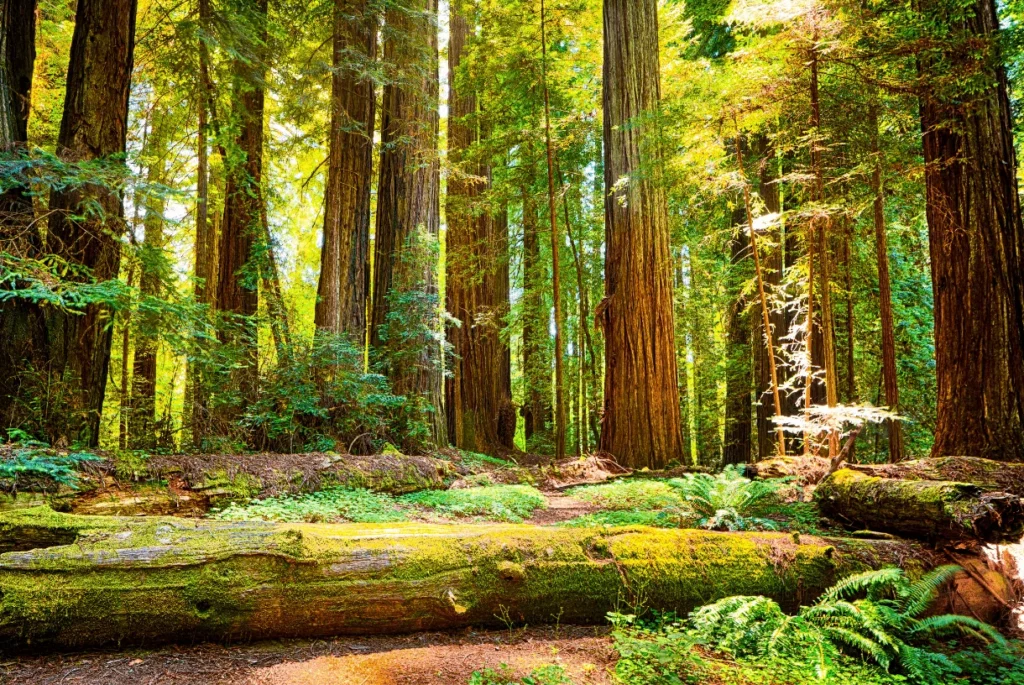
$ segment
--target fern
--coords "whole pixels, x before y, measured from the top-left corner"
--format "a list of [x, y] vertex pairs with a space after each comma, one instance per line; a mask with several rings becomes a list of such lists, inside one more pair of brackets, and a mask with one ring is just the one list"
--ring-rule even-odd
[[684, 477], [669, 480], [668, 484], [679, 493], [700, 527], [715, 530], [747, 530], [752, 528], [775, 529], [777, 524], [765, 516], [776, 511], [779, 505], [778, 492], [783, 485], [782, 481], [753, 481], [744, 477], [737, 465], [729, 465], [719, 474], [688, 474]]
[[942, 585], [961, 569], [956, 566], [942, 566], [911, 583], [902, 569], [888, 568], [850, 576], [826, 591], [814, 605], [801, 608], [796, 616], [785, 616], [776, 602], [766, 598], [743, 596], [729, 597], [699, 609], [689, 616], [692, 629], [699, 639], [712, 646], [738, 655], [803, 657], [816, 651], [819, 666], [824, 670], [839, 652], [855, 653], [887, 670], [896, 665], [913, 682], [933, 683], [960, 672], [958, 667], [946, 656], [926, 649], [916, 643], [953, 632], [1005, 646], [1007, 640], [993, 627], [972, 617], [956, 615], [942, 615], [919, 618], [934, 602]]

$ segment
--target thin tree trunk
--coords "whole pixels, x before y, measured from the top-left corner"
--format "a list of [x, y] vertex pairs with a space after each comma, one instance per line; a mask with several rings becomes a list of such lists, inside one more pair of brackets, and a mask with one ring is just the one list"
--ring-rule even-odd
[[547, 276], [541, 260], [536, 203], [528, 187], [523, 187], [523, 250], [524, 288], [522, 305], [523, 313], [523, 369], [526, 388], [526, 399], [522, 409], [527, 452], [539, 445], [545, 445], [549, 440], [552, 416], [551, 397], [551, 366], [548, 325], [550, 318], [550, 311], [545, 302], [544, 293]]
[[965, 39], [988, 47], [979, 58], [976, 51], [954, 51], [948, 56], [958, 68], [983, 70], [989, 86], [962, 101], [950, 102], [937, 92], [925, 92], [920, 107], [922, 128], [935, 316], [935, 338], [938, 407], [933, 456], [966, 455], [1010, 461], [1024, 461], [1024, 263], [1024, 238], [1018, 193], [1012, 119], [1006, 75], [998, 51], [998, 16], [994, 0], [977, 0], [971, 13], [954, 30]]
[[[133, 61], [136, 0], [78, 0], [67, 80], [66, 100], [56, 149], [63, 161], [71, 163], [110, 158], [125, 152], [130, 84]], [[106, 305], [90, 304], [82, 315], [53, 310], [47, 312], [51, 382], [69, 384], [66, 431], [50, 438], [97, 444], [112, 343], [111, 310]], [[50, 198], [51, 215], [47, 233], [47, 250], [89, 270], [93, 278], [99, 282], [118, 278], [121, 254], [119, 237], [125, 229], [120, 193], [92, 186], [86, 189], [54, 190]], [[79, 221], [72, 218], [86, 201], [101, 209], [104, 215]]]
[[475, 94], [464, 88], [459, 69], [471, 37], [471, 4], [462, 0], [453, 0], [450, 5], [449, 44], [449, 117], [448, 132], [449, 160], [454, 168], [449, 176], [446, 206], [447, 230], [447, 274], [446, 289], [447, 309], [462, 325], [448, 327], [447, 336], [453, 348], [454, 367], [452, 375], [446, 381], [446, 404], [449, 438], [455, 446], [471, 451], [493, 454], [513, 448], [514, 430], [510, 432], [504, 426], [508, 416], [513, 417], [509, 350], [501, 335], [509, 305], [508, 266], [506, 224], [492, 216], [487, 208], [479, 206], [490, 188], [490, 168], [467, 157], [471, 147], [483, 139], [485, 130], [471, 118], [480, 111]]
[[554, 311], [555, 409], [555, 460], [561, 460], [565, 455], [566, 419], [564, 392], [563, 328], [564, 324], [561, 297], [559, 245], [558, 225], [556, 208], [553, 151], [550, 116], [550, 99], [547, 78], [547, 58], [545, 1], [541, 0], [540, 6], [541, 20], [542, 67], [542, 82], [544, 101], [545, 133], [546, 149], [551, 250], [552, 254], [552, 287]]
[[336, 334], [348, 333], [356, 344], [364, 345], [369, 277], [369, 237], [375, 104], [374, 81], [363, 76], [366, 63], [376, 59], [378, 18], [369, 0], [334, 0], [332, 106], [321, 267], [315, 316], [316, 327]]
[[659, 50], [656, 0], [604, 0], [604, 76], [603, 80], [606, 214], [606, 294], [596, 313], [604, 325], [606, 344], [604, 410], [601, 447], [627, 466], [657, 468], [683, 457], [674, 327], [672, 272], [666, 195], [661, 183], [658, 114], [660, 93], [659, 78]]
[[746, 312], [747, 303], [742, 294], [742, 282], [747, 280], [744, 262], [749, 258], [750, 236], [744, 229], [745, 210], [743, 205], [737, 205], [731, 215], [731, 225], [734, 233], [730, 241], [730, 263], [736, 294], [730, 304], [727, 323], [725, 426], [722, 454], [722, 464], [745, 464], [751, 461], [752, 409], [752, 354], [749, 317]]
[[[393, 296], [416, 290], [430, 296], [437, 295], [436, 263], [416, 264], [407, 250], [418, 238], [419, 230], [435, 240], [439, 233], [439, 168], [437, 156], [438, 114], [437, 0], [408, 0], [404, 6], [390, 7], [385, 15], [390, 35], [384, 46], [384, 61], [395, 66], [399, 78], [385, 86], [383, 99], [380, 173], [376, 218], [371, 345], [382, 349], [384, 330]], [[424, 396], [434, 409], [433, 438], [438, 445], [446, 444], [447, 425], [444, 419], [442, 365], [439, 347], [426, 341], [418, 362], [389, 368], [388, 373], [396, 393]], [[441, 326], [436, 311], [427, 315], [429, 320], [421, 323], [433, 331]]]
[[[156, 388], [159, 339], [155, 329], [159, 324], [143, 314], [134, 319], [135, 349], [129, 407], [127, 444], [130, 449], [153, 449], [158, 443], [156, 432]], [[142, 297], [155, 297], [160, 295], [164, 276], [161, 272], [165, 239], [163, 221], [166, 202], [163, 197], [158, 194], [137, 196], [143, 205], [144, 253], [141, 267], [140, 288]], [[150, 128], [143, 146], [143, 156], [148, 157], [147, 182], [152, 186], [166, 184], [168, 136], [166, 114], [155, 110], [150, 119]]]
[[[878, 106], [876, 102], [871, 104], [870, 113], [871, 143], [874, 162], [872, 173], [872, 188], [874, 195], [873, 210], [879, 290], [880, 315], [882, 334], [882, 371], [886, 403], [891, 412], [899, 412], [899, 394], [888, 252], [884, 210], [884, 193], [882, 171], [882, 161], [878, 137]], [[900, 421], [889, 419], [886, 423], [888, 438], [889, 462], [894, 463], [903, 461], [903, 449], [902, 426]]]

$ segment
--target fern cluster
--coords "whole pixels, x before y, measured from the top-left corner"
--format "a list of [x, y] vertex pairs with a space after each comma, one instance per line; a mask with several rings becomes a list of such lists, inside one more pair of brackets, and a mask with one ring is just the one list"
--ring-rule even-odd
[[699, 473], [669, 480], [668, 484], [682, 497], [684, 503], [680, 518], [692, 518], [699, 527], [714, 530], [748, 530], [752, 528], [774, 530], [779, 526], [767, 516], [778, 511], [780, 504], [778, 494], [785, 481], [777, 480], [755, 481], [744, 477], [738, 466], [728, 465], [721, 473], [713, 475]]
[[950, 614], [923, 616], [936, 598], [940, 587], [961, 569], [956, 566], [948, 565], [937, 568], [913, 583], [900, 568], [889, 568], [851, 576], [832, 587], [812, 606], [802, 607], [796, 615], [787, 616], [774, 601], [763, 597], [729, 597], [694, 611], [689, 619], [697, 637], [703, 643], [739, 656], [814, 655], [816, 671], [824, 678], [841, 653], [853, 653], [874, 662], [885, 670], [897, 667], [914, 682], [934, 684], [958, 673], [960, 669], [945, 655], [920, 646], [928, 639], [956, 634], [1005, 645], [1005, 639], [991, 626], [971, 617]]
[[21, 446], [13, 449], [8, 456], [0, 457], [0, 492], [14, 493], [19, 490], [48, 491], [62, 485], [77, 490], [80, 480], [78, 471], [84, 463], [102, 460], [97, 455], [86, 452], [74, 452], [64, 455], [45, 448]]

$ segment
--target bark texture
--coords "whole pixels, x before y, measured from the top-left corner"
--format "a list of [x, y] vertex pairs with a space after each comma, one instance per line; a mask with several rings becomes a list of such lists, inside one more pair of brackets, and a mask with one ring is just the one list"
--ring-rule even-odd
[[[15, 154], [26, 145], [30, 96], [35, 54], [35, 0], [0, 0], [0, 155]], [[25, 372], [39, 364], [46, 347], [43, 314], [41, 308], [29, 302], [14, 300], [0, 304], [0, 376], [4, 381], [0, 394], [0, 425], [7, 427], [20, 426], [24, 417], [17, 399], [32, 391], [22, 389]], [[41, 243], [40, 233], [31, 226], [35, 211], [26, 187], [14, 187], [0, 195], [0, 251], [17, 256], [37, 256]]]
[[661, 182], [658, 134], [659, 80], [659, 50], [656, 0], [605, 0], [603, 85], [605, 161], [606, 295], [597, 313], [603, 325], [606, 342], [606, 369], [601, 449], [614, 455], [625, 466], [658, 468], [671, 461], [681, 461], [683, 453], [674, 333], [673, 289], [666, 196]]
[[[923, 94], [920, 104], [934, 301], [936, 368], [938, 384], [938, 407], [933, 456], [969, 455], [1009, 461], [1024, 461], [1024, 250], [1024, 230], [1021, 219], [1007, 80], [998, 49], [998, 18], [994, 0], [978, 0], [961, 25], [952, 27], [962, 37], [985, 49], [955, 52], [946, 55], [954, 69], [977, 70], [987, 84], [968, 98], [955, 99], [938, 87]], [[930, 64], [923, 62], [924, 73], [933, 80], [944, 76], [950, 65], [945, 65], [941, 74], [929, 73]]]
[[490, 183], [490, 168], [472, 157], [471, 147], [483, 140], [485, 132], [478, 116], [481, 110], [476, 97], [466, 86], [460, 67], [470, 37], [471, 3], [461, 0], [453, 0], [450, 5], [448, 58], [449, 88], [448, 156], [453, 168], [448, 178], [446, 208], [447, 229], [446, 240], [446, 304], [448, 312], [462, 323], [448, 328], [447, 337], [452, 346], [453, 360], [452, 375], [446, 379], [446, 410], [449, 438], [452, 444], [465, 450], [493, 454], [513, 447], [514, 430], [508, 431], [509, 416], [515, 422], [511, 391], [510, 349], [502, 334], [509, 308], [509, 280], [507, 222], [493, 215], [486, 196]]
[[976, 457], [938, 457], [906, 461], [895, 464], [848, 464], [845, 468], [873, 476], [911, 480], [930, 480], [953, 481], [968, 483], [981, 487], [985, 491], [1001, 491], [1024, 498], [1024, 464], [1000, 462]]
[[[522, 361], [525, 384], [525, 398], [522, 410], [527, 451], [546, 449], [550, 442], [553, 417], [551, 393], [552, 365], [549, 328], [551, 309], [545, 297], [548, 273], [541, 256], [536, 198], [528, 185], [533, 176], [531, 172], [522, 193], [523, 261], [523, 281], [522, 318], [523, 334]], [[524, 158], [528, 163], [531, 171], [535, 169], [529, 148]]]
[[503, 609], [517, 622], [599, 622], [623, 601], [644, 601], [653, 608], [683, 612], [727, 595], [766, 595], [791, 608], [807, 603], [842, 576], [908, 559], [927, 560], [927, 553], [914, 543], [899, 541], [851, 541], [772, 533], [736, 534], [689, 530], [552, 528], [516, 525], [443, 526], [416, 524], [358, 525], [231, 523], [153, 518], [77, 517], [36, 509], [0, 516], [0, 549], [22, 550], [0, 554], [0, 641], [8, 651], [28, 646], [70, 649], [114, 643], [144, 643], [402, 632], [495, 624]]
[[1024, 529], [1024, 499], [1004, 492], [986, 492], [979, 486], [963, 482], [930, 480], [907, 480], [876, 477], [848, 469], [842, 469], [825, 478], [815, 489], [814, 498], [824, 515], [874, 530], [890, 532], [927, 540], [948, 540], [971, 539], [989, 542], [1018, 542]]
[[[136, 8], [136, 0], [79, 0], [77, 7], [67, 80], [65, 103], [56, 151], [63, 161], [71, 163], [108, 159], [113, 164], [122, 164], [116, 157], [125, 153], [130, 83], [133, 61]], [[111, 308], [91, 303], [82, 315], [53, 310], [47, 312], [48, 376], [53, 384], [65, 384], [68, 398], [66, 434], [51, 438], [97, 444], [112, 341]], [[121, 258], [119, 237], [125, 230], [120, 193], [107, 188], [89, 186], [52, 191], [46, 250], [89, 271], [97, 282], [118, 278]], [[83, 219], [71, 218], [82, 211], [83, 202], [91, 202], [102, 210], [102, 215], [92, 214]]]
[[[233, 66], [234, 87], [232, 120], [237, 126], [235, 142], [226, 159], [226, 181], [224, 207], [218, 250], [218, 274], [216, 306], [220, 312], [241, 317], [252, 317], [257, 313], [259, 266], [254, 260], [254, 247], [263, 237], [263, 205], [262, 184], [264, 105], [264, 70], [260, 46], [249, 46], [252, 53], [248, 58], [237, 57]], [[222, 340], [237, 345], [242, 357], [239, 368], [232, 373], [231, 386], [245, 400], [255, 399], [257, 385], [256, 334], [255, 326], [248, 319], [235, 319], [231, 330], [221, 332]], [[253, 30], [265, 38], [267, 0], [246, 0], [249, 20], [253, 23]], [[236, 407], [225, 405], [222, 419], [231, 420], [237, 411]]]
[[[385, 63], [394, 65], [397, 79], [385, 86], [383, 99], [381, 149], [376, 219], [371, 344], [380, 351], [384, 345], [385, 325], [417, 325], [435, 331], [440, 324], [428, 306], [417, 312], [422, 321], [389, 321], [388, 316], [396, 297], [408, 296], [428, 299], [437, 295], [436, 263], [421, 249], [416, 249], [422, 233], [432, 240], [439, 234], [439, 168], [437, 156], [438, 116], [437, 0], [405, 0], [387, 9], [385, 21], [388, 28], [383, 53]], [[434, 437], [439, 444], [444, 442], [446, 424], [443, 414], [443, 387], [439, 350], [428, 341], [405, 362], [397, 365], [392, 354], [387, 371], [397, 393], [424, 396], [435, 408]], [[408, 318], [410, 312], [396, 312], [399, 318]]]
[[368, 0], [334, 0], [332, 106], [321, 267], [315, 316], [315, 326], [335, 334], [348, 333], [360, 346], [364, 342], [366, 326], [366, 307], [369, 290], [369, 235], [375, 105], [374, 84], [361, 69], [376, 58], [378, 19]]

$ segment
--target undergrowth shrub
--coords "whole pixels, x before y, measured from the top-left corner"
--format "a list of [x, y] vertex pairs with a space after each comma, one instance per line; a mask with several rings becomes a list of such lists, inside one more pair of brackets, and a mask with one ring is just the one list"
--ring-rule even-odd
[[699, 473], [669, 480], [668, 485], [678, 493], [683, 501], [683, 518], [693, 518], [698, 527], [714, 530], [723, 530], [776, 529], [778, 524], [767, 516], [780, 510], [778, 492], [784, 483], [780, 480], [755, 481], [744, 477], [739, 467], [735, 465], [729, 465], [721, 472], [714, 475]]
[[330, 488], [318, 492], [299, 495], [286, 495], [260, 500], [253, 500], [245, 504], [232, 503], [212, 516], [216, 519], [234, 521], [261, 520], [287, 522], [313, 522], [346, 521], [358, 523], [382, 523], [406, 520], [406, 516], [391, 497], [362, 489]]
[[43, 492], [55, 490], [61, 485], [77, 490], [80, 483], [79, 471], [86, 463], [102, 461], [97, 455], [87, 452], [73, 452], [66, 454], [57, 453], [47, 448], [39, 446], [21, 446], [12, 448], [9, 454], [0, 455], [0, 492], [15, 493], [20, 490], [39, 491]]
[[495, 485], [485, 487], [437, 491], [431, 490], [412, 493], [398, 498], [402, 502], [426, 508], [442, 515], [462, 517], [479, 516], [499, 521], [520, 522], [530, 516], [535, 510], [546, 507], [546, 500], [540, 492], [531, 486], [519, 485]]
[[474, 672], [468, 681], [468, 685], [573, 685], [571, 681], [561, 666], [554, 664], [542, 666], [535, 669], [528, 675], [520, 679], [515, 678], [513, 670], [507, 664], [502, 664], [497, 670], [488, 668], [481, 671]]

